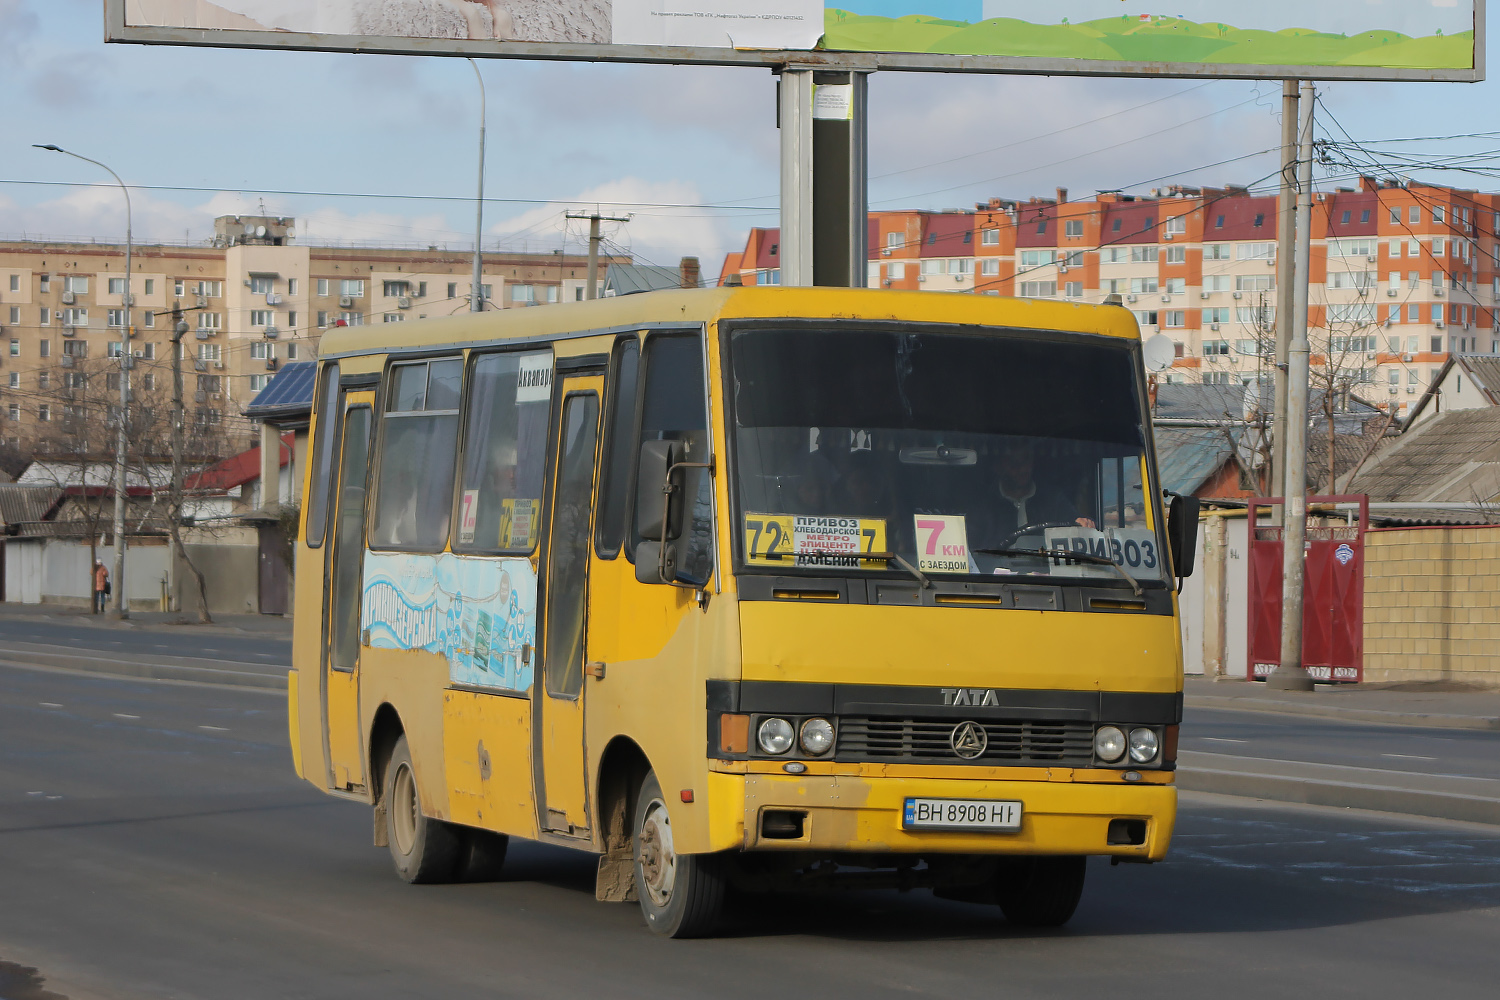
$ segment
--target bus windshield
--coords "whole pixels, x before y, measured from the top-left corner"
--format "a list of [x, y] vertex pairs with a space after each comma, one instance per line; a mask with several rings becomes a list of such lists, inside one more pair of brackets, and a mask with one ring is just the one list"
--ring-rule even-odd
[[[1160, 584], [1166, 580], [1158, 504], [1144, 491], [1146, 447], [1136, 365], [1129, 344], [1091, 336], [923, 327], [900, 330], [791, 328], [732, 331], [730, 348], [740, 555], [745, 566], [786, 572], [835, 570], [948, 577], [1046, 576], [1064, 582]], [[1089, 557], [1063, 559], [1060, 549]]]

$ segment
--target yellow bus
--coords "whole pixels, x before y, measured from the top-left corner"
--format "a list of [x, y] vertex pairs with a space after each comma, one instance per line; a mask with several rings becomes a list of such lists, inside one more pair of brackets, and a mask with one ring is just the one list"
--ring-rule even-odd
[[514, 836], [596, 853], [598, 899], [638, 902], [651, 929], [671, 937], [711, 933], [729, 886], [752, 890], [839, 884], [927, 887], [944, 897], [998, 903], [1012, 922], [1056, 926], [1074, 913], [1089, 855], [1143, 863], [1164, 858], [1175, 822], [1174, 764], [1183, 685], [1175, 587], [1189, 570], [1196, 515], [1180, 497], [1167, 515], [1153, 460], [1140, 332], [1126, 309], [974, 296], [831, 289], [720, 289], [655, 292], [577, 304], [330, 331], [323, 341], [297, 558], [290, 736], [297, 773], [323, 790], [373, 806], [374, 836], [411, 883], [492, 878]]

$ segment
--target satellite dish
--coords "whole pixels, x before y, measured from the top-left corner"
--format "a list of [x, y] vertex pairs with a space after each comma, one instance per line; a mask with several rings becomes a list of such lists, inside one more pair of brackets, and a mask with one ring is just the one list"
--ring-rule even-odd
[[267, 233], [266, 226], [262, 225], [256, 227], [255, 234], [258, 238], [264, 238]]
[[1160, 372], [1172, 367], [1176, 357], [1176, 344], [1168, 335], [1158, 334], [1145, 341], [1143, 348], [1143, 356], [1146, 368], [1150, 372]]
[[296, 234], [294, 229], [288, 228], [285, 234], [287, 238], [294, 238]]

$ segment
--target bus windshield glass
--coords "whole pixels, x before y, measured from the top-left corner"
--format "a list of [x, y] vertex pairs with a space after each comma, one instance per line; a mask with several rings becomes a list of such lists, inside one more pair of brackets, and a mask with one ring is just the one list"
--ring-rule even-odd
[[[1167, 579], [1158, 505], [1143, 488], [1146, 448], [1136, 363], [1128, 342], [1093, 336], [917, 327], [909, 331], [797, 328], [732, 331], [730, 347], [740, 558], [750, 568], [789, 572], [860, 572], [946, 578], [1045, 576], [1063, 582], [1161, 584]], [[1088, 558], [1063, 558], [1062, 549]]]

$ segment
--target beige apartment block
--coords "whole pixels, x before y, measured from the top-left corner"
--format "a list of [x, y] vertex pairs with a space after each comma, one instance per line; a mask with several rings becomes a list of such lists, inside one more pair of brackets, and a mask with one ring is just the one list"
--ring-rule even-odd
[[[423, 250], [299, 244], [292, 217], [226, 216], [215, 220], [215, 238], [194, 244], [153, 243], [133, 246], [129, 304], [125, 297], [125, 246], [42, 240], [0, 241], [0, 443], [25, 450], [58, 418], [57, 389], [85, 365], [92, 371], [124, 352], [122, 335], [130, 328], [131, 385], [144, 393], [171, 387], [172, 308], [179, 305], [190, 328], [184, 339], [185, 403], [190, 421], [224, 428], [231, 440], [256, 445], [255, 430], [240, 414], [285, 362], [315, 359], [322, 332], [335, 325], [359, 326], [449, 315], [472, 308], [472, 253], [429, 247]], [[578, 253], [485, 253], [483, 263], [485, 308], [517, 308], [583, 300], [588, 279], [586, 256]], [[599, 285], [608, 264], [630, 262], [627, 256], [600, 257]]]
[[1459, 681], [1500, 688], [1500, 526], [1392, 529], [1369, 532], [1365, 535], [1364, 674], [1366, 682]]

